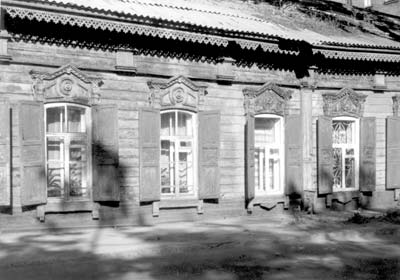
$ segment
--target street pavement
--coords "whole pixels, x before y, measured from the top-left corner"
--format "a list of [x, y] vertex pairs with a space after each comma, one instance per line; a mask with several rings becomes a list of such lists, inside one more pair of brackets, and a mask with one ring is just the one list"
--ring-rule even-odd
[[400, 225], [376, 221], [360, 225], [346, 222], [342, 215], [273, 214], [269, 215], [240, 217], [193, 222], [181, 222], [138, 227], [79, 228], [58, 230], [54, 229], [4, 233], [0, 234], [0, 280], [32, 279], [176, 279], [381, 279], [400, 279]]

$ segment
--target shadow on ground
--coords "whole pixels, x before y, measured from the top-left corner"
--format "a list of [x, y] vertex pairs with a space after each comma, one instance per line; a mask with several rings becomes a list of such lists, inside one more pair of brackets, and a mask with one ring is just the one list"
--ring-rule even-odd
[[[151, 227], [86, 230], [74, 232], [60, 232], [20, 233], [3, 235], [0, 239], [0, 271], [1, 279], [201, 279], [322, 279], [400, 279], [400, 226], [380, 221], [360, 225], [341, 222], [327, 223], [315, 216], [304, 216], [296, 220], [287, 216], [279, 220], [262, 217], [197, 223], [180, 223]], [[96, 238], [96, 247], [92, 246], [92, 238]]]

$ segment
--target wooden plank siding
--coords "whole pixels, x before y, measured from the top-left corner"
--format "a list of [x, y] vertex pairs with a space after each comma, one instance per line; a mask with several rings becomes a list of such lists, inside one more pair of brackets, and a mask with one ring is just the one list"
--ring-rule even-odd
[[[121, 75], [115, 74], [115, 53], [110, 52], [68, 48], [19, 42], [10, 42], [9, 52], [13, 59], [13, 64], [0, 66], [0, 95], [9, 98], [12, 112], [12, 179], [13, 205], [17, 212], [21, 205], [20, 198], [20, 187], [21, 181], [20, 166], [19, 123], [16, 103], [21, 100], [32, 100], [32, 79], [28, 72], [32, 70], [50, 72], [67, 63], [73, 63], [91, 76], [100, 77], [105, 82], [100, 89], [101, 104], [114, 104], [118, 106], [119, 176], [122, 202], [130, 203], [135, 207], [139, 207], [139, 119], [138, 108], [147, 106], [150, 90], [146, 82], [156, 78], [165, 82], [168, 77], [182, 75], [193, 79], [195, 83], [207, 86], [207, 94], [204, 98], [204, 110], [221, 110], [220, 141], [220, 159], [219, 157], [221, 197], [218, 205], [205, 204], [205, 210], [210, 209], [217, 212], [226, 213], [231, 206], [244, 210], [244, 186], [245, 182], [244, 135], [245, 116], [243, 87], [260, 87], [264, 83], [273, 82], [291, 85], [299, 85], [294, 73], [285, 71], [261, 70], [255, 67], [245, 68], [235, 68], [235, 74], [238, 80], [246, 82], [229, 85], [218, 85], [215, 80], [216, 66], [206, 63], [182, 61], [184, 60], [140, 56], [134, 59], [138, 67], [137, 76]], [[386, 138], [385, 118], [392, 114], [392, 93], [377, 94], [371, 91], [362, 91], [367, 95], [364, 116], [376, 116], [377, 133], [376, 138], [376, 190], [385, 191], [385, 166], [386, 154], [385, 146]], [[318, 85], [334, 89], [328, 90], [316, 89], [312, 96], [312, 143], [312, 168], [313, 188], [317, 189], [317, 171], [316, 120], [323, 112], [322, 93], [335, 92], [344, 87], [361, 88], [371, 86], [372, 76], [354, 77], [342, 76], [318, 75]], [[300, 90], [293, 87], [281, 87], [292, 92], [292, 97], [288, 104], [289, 114], [300, 114]], [[391, 78], [390, 85], [400, 87], [400, 80]], [[177, 215], [184, 212], [176, 211]]]

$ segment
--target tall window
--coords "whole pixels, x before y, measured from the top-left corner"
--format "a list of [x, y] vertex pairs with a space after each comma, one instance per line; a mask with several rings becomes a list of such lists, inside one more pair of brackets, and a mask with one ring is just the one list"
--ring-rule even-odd
[[354, 190], [358, 189], [358, 169], [359, 161], [358, 163], [359, 153], [359, 120], [354, 118], [344, 117], [334, 118], [332, 123], [333, 127], [333, 153], [334, 157], [333, 168], [334, 173], [333, 174], [334, 181], [333, 190], [337, 191]]
[[283, 118], [278, 116], [265, 114], [255, 117], [255, 187], [256, 195], [283, 194], [284, 173], [283, 146], [284, 139], [283, 136]]
[[70, 104], [50, 104], [46, 105], [45, 115], [46, 123], [46, 145], [47, 163], [46, 168], [48, 197], [68, 200], [89, 198], [90, 194], [89, 186], [90, 160], [89, 145], [90, 141], [89, 136], [89, 126], [90, 122], [89, 113], [89, 108], [83, 106]]
[[161, 194], [165, 197], [175, 198], [180, 197], [195, 196], [196, 192], [196, 145], [195, 141], [196, 137], [196, 119], [194, 114], [184, 111], [172, 110], [161, 112]]

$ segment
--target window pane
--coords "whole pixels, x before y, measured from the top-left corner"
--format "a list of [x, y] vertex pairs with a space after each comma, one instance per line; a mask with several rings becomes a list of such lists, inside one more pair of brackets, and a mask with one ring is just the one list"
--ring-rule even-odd
[[269, 187], [270, 190], [274, 190], [274, 181], [275, 175], [274, 177], [275, 170], [274, 159], [269, 158], [269, 168], [268, 173]]
[[192, 126], [193, 128], [192, 119], [192, 115], [188, 114], [189, 113], [178, 112], [178, 135], [187, 136], [191, 136], [193, 135]]
[[341, 188], [342, 186], [342, 150], [339, 148], [334, 148], [333, 151], [333, 156], [334, 154], [333, 161], [333, 175], [334, 183], [333, 187], [336, 188]]
[[74, 162], [70, 164], [70, 176], [69, 174], [70, 186], [69, 195], [72, 197], [80, 197], [87, 196], [86, 179], [86, 164], [82, 163]]
[[336, 144], [351, 144], [353, 141], [353, 128], [354, 122], [352, 121], [335, 121], [334, 119], [333, 124], [333, 143]]
[[86, 109], [80, 107], [68, 106], [67, 110], [68, 112], [68, 132], [82, 132], [80, 133], [86, 132], [86, 126], [85, 115]]
[[174, 142], [167, 140], [162, 140], [161, 143], [161, 192], [164, 193], [174, 193], [175, 178], [174, 175]]
[[255, 151], [255, 184], [256, 190], [262, 191], [266, 191], [266, 186], [265, 181], [266, 183], [265, 176], [265, 169], [266, 165], [265, 158], [265, 150], [262, 148], [256, 148]]
[[353, 158], [346, 158], [345, 161], [345, 180], [346, 188], [355, 188], [355, 159]]
[[52, 133], [60, 133], [64, 131], [63, 127], [65, 122], [64, 118], [65, 114], [64, 107], [50, 107], [52, 108], [47, 108], [46, 113], [47, 118], [46, 123], [46, 131]]
[[61, 197], [63, 196], [63, 192], [64, 170], [63, 165], [60, 163], [49, 163], [47, 167], [47, 187], [48, 197]]
[[280, 166], [279, 149], [270, 149], [270, 153], [272, 157], [269, 160], [269, 175], [268, 173], [269, 179], [269, 186], [270, 190], [279, 190], [280, 186]]
[[70, 152], [69, 150], [70, 156], [70, 161], [86, 161], [87, 155], [86, 157], [87, 150], [87, 146], [85, 141], [79, 140], [71, 140], [70, 147]]
[[168, 112], [170, 113], [165, 113], [161, 114], [161, 136], [171, 136], [175, 135], [175, 112]]
[[181, 141], [180, 143], [180, 147], [183, 148], [190, 148], [192, 147], [192, 143], [189, 141]]
[[193, 177], [193, 162], [192, 153], [191, 151], [185, 152], [187, 151], [183, 152], [179, 152], [179, 192], [182, 193], [191, 193], [193, 190], [193, 184], [194, 186]]
[[278, 125], [280, 120], [276, 118], [255, 118], [255, 144], [273, 143], [277, 142], [277, 130], [279, 129], [279, 125]]
[[47, 160], [50, 161], [58, 161], [62, 160], [63, 156], [62, 157], [63, 149], [63, 143], [62, 139], [54, 137], [48, 137], [47, 140]]

